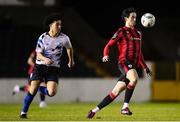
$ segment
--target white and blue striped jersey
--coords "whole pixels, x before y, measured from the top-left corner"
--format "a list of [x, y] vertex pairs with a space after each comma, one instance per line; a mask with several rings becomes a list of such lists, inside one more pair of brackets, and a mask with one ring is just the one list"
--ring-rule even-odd
[[52, 60], [53, 62], [52, 64], [46, 65], [44, 61], [37, 59], [36, 60], [36, 64], [50, 66], [60, 67], [61, 58], [63, 50], [63, 47], [67, 48], [71, 48], [72, 47], [69, 37], [63, 33], [59, 33], [61, 34], [57, 37], [55, 38], [50, 37], [48, 33], [46, 32], [47, 33], [43, 33], [39, 38], [37, 42], [36, 51], [36, 52], [40, 53], [44, 56]]

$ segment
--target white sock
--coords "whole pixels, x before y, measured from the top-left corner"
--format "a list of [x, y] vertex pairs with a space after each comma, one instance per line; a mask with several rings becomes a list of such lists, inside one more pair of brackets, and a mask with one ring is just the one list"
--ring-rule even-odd
[[22, 114], [26, 114], [26, 113], [22, 111], [21, 114], [22, 116]]
[[15, 85], [14, 87], [14, 91], [17, 92], [21, 91], [20, 90], [20, 86], [19, 85]]
[[92, 112], [96, 112], [95, 113], [99, 111], [100, 109], [97, 107], [93, 109]]
[[129, 103], [124, 103], [122, 109], [126, 109], [124, 108], [129, 107]]

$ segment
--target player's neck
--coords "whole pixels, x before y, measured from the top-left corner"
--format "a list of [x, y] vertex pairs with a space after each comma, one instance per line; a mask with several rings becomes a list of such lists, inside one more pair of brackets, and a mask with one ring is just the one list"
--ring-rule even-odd
[[134, 29], [134, 26], [131, 25], [126, 23], [125, 26], [125, 27], [129, 28]]
[[131, 29], [134, 29], [134, 26], [124, 26]]
[[55, 38], [53, 37], [58, 37], [59, 35], [59, 33], [57, 32], [55, 33], [54, 31], [50, 31], [48, 32], [49, 36]]

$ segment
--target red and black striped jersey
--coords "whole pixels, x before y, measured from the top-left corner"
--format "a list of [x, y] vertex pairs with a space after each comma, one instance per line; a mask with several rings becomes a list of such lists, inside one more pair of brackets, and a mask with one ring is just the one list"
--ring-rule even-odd
[[141, 50], [142, 38], [142, 33], [138, 30], [136, 28], [132, 29], [125, 26], [123, 27], [118, 29], [111, 39], [109, 41], [105, 47], [104, 50], [104, 56], [108, 56], [109, 54], [110, 47], [116, 44], [118, 46], [119, 54], [118, 59], [118, 63], [121, 63], [125, 61], [129, 61], [134, 64], [134, 65], [142, 68], [146, 68], [147, 67], [144, 61], [143, 55]]

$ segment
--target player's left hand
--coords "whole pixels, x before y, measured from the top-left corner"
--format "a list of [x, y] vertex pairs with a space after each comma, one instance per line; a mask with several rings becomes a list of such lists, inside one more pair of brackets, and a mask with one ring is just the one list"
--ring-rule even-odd
[[75, 63], [74, 61], [69, 61], [68, 66], [70, 68], [74, 67]]

